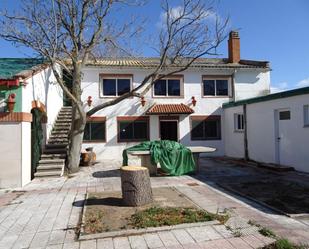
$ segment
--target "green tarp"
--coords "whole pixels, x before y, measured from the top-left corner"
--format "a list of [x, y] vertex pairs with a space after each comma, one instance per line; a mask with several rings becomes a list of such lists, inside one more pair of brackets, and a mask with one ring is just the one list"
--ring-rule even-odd
[[166, 173], [173, 176], [177, 176], [187, 174], [195, 171], [195, 164], [193, 156], [191, 151], [187, 148], [181, 144], [173, 141], [165, 140], [159, 141], [151, 141], [143, 142], [135, 146], [129, 148], [123, 151], [123, 164], [124, 166], [128, 164], [128, 160], [127, 151], [150, 151], [151, 158], [151, 162], [154, 164], [160, 163], [161, 169]]

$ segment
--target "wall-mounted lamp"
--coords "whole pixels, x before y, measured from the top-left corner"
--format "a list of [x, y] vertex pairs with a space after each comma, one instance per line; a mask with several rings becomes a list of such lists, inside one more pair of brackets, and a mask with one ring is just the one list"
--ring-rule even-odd
[[16, 95], [17, 94], [13, 93], [9, 95], [7, 102], [7, 107], [10, 113], [11, 113], [13, 112], [16, 101], [15, 100]]
[[143, 95], [141, 98], [141, 104], [144, 108], [146, 101], [144, 97]]
[[192, 96], [191, 101], [192, 99], [192, 104], [195, 108], [197, 102], [194, 96]]
[[87, 103], [89, 107], [91, 106], [92, 102], [92, 96], [88, 96]]

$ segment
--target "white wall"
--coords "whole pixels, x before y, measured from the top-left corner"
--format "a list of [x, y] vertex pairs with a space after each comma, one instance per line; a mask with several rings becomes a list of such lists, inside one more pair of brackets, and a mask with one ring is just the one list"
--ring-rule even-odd
[[46, 137], [48, 138], [54, 122], [57, 116], [57, 115], [63, 104], [63, 94], [62, 90], [59, 85], [56, 81], [55, 77], [50, 68], [46, 68], [48, 69], [43, 70], [27, 80], [27, 86], [23, 87], [22, 98], [22, 112], [31, 112], [32, 106], [31, 104], [33, 100], [38, 100], [42, 102], [45, 106], [47, 111], [48, 121], [46, 125]]
[[22, 122], [21, 125], [21, 151], [22, 155], [21, 160], [21, 186], [25, 185], [31, 181], [31, 123], [29, 122]]
[[[208, 70], [195, 70], [191, 69], [181, 73], [184, 75], [184, 98], [152, 98], [152, 91], [148, 92], [145, 97], [146, 103], [145, 107], [142, 107], [138, 98], [133, 98], [127, 99], [116, 105], [103, 109], [92, 116], [105, 116], [107, 120], [106, 123], [106, 143], [91, 143], [83, 144], [83, 148], [93, 146], [99, 160], [108, 159], [122, 159], [122, 152], [124, 148], [132, 146], [137, 143], [117, 143], [117, 116], [138, 116], [142, 115], [155, 103], [179, 103], [190, 104], [192, 95], [197, 101], [196, 107], [190, 106], [196, 112], [192, 115], [222, 115], [222, 104], [233, 99], [226, 97], [202, 98], [202, 75], [232, 75], [234, 71], [230, 69], [220, 70], [216, 69]], [[111, 99], [99, 98], [99, 74], [133, 74], [133, 87], [137, 86], [149, 72], [141, 69], [113, 68], [86, 67], [83, 71], [82, 89], [83, 89], [82, 99], [85, 104], [85, 109], [90, 110], [86, 103], [88, 96], [92, 96], [92, 107]], [[236, 95], [240, 97], [244, 97], [243, 95], [248, 94], [248, 89], [252, 88], [256, 89], [250, 95], [260, 95], [264, 88], [264, 92], [269, 89], [269, 81], [268, 72], [264, 73], [254, 69], [250, 71], [246, 70], [240, 70], [235, 73]], [[213, 155], [224, 155], [224, 140], [223, 117], [221, 117], [221, 131], [222, 139], [213, 141], [192, 141], [190, 137], [190, 120], [189, 115], [180, 115], [179, 124], [179, 138], [181, 143], [188, 146], [212, 146], [218, 149]], [[158, 116], [150, 116], [150, 140], [159, 139], [159, 123]], [[230, 85], [230, 91], [232, 91], [232, 86]]]
[[1, 123], [0, 128], [0, 138], [1, 136], [0, 143], [1, 152], [0, 173], [0, 188], [11, 188], [20, 187], [22, 183], [22, 179], [21, 175], [22, 167], [22, 123]]
[[234, 122], [234, 115], [237, 114], [243, 114], [243, 107], [241, 106], [235, 106], [237, 107], [233, 107], [225, 109], [224, 110], [224, 127], [223, 127], [225, 134], [225, 142], [224, 146], [225, 150], [225, 155], [230, 156], [228, 157], [243, 158], [244, 156], [244, 133], [239, 131], [235, 131]]
[[252, 69], [254, 71], [244, 70], [237, 70], [235, 74], [235, 100], [247, 99], [249, 98], [266, 95], [270, 93], [270, 73], [269, 71], [261, 72], [260, 70], [256, 70]]
[[[275, 123], [275, 110], [289, 108], [291, 115], [291, 119], [287, 123], [288, 136], [284, 138], [285, 140], [285, 153], [288, 153], [283, 161], [281, 159], [281, 164], [291, 166], [300, 171], [309, 172], [309, 155], [308, 151], [309, 145], [309, 127], [304, 127], [304, 119], [303, 106], [309, 104], [309, 94], [305, 94], [286, 98], [277, 99], [269, 101], [259, 102], [247, 105], [248, 148], [249, 154], [249, 158], [256, 161], [268, 163], [276, 163], [276, 146]], [[226, 156], [243, 157], [243, 152], [240, 152], [241, 139], [237, 138], [237, 134], [232, 132], [233, 121], [230, 117], [239, 110], [243, 106], [224, 109], [225, 123], [226, 145], [225, 143]]]

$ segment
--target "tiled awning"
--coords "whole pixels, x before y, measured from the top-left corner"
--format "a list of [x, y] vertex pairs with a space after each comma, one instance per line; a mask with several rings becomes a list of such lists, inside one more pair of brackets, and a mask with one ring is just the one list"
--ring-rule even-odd
[[168, 114], [191, 114], [195, 111], [188, 106], [184, 104], [155, 104], [145, 113], [149, 115]]

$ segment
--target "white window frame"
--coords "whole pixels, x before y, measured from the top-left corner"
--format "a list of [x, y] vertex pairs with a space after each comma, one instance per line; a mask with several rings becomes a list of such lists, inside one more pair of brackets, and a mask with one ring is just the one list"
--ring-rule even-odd
[[[169, 78], [164, 78], [159, 80], [165, 80], [166, 95], [155, 95], [155, 82], [153, 85], [153, 97], [158, 98], [183, 98], [184, 94], [184, 89], [183, 91], [184, 86], [184, 82], [183, 77], [167, 77]], [[168, 94], [168, 80], [179, 80], [180, 88], [180, 94], [179, 96], [171, 95]]]
[[[203, 76], [202, 79], [202, 97], [215, 97], [219, 98], [220, 97], [224, 98], [228, 97], [232, 97], [231, 88], [231, 77], [215, 77]], [[214, 80], [215, 82], [215, 95], [204, 95], [204, 80]], [[226, 95], [217, 95], [217, 80], [227, 80], [228, 88], [228, 94]]]
[[5, 94], [1, 94], [3, 95], [0, 95], [0, 112], [5, 112], [7, 103], [6, 102]]
[[[235, 113], [234, 116], [234, 131], [237, 132], [244, 132], [244, 128], [245, 124], [244, 121], [244, 117], [243, 113]], [[238, 117], [241, 116], [242, 116], [242, 121], [243, 119], [242, 125], [239, 126], [241, 127], [239, 130], [238, 125]]]
[[[124, 76], [118, 76], [120, 77], [112, 76], [101, 76], [100, 79], [100, 97], [107, 98], [113, 98], [121, 96], [122, 95], [118, 95], [118, 79], [129, 79], [130, 81], [130, 92], [132, 89], [132, 77]], [[116, 80], [116, 95], [104, 95], [104, 91], [103, 82], [104, 79], [112, 79]]]
[[308, 105], [304, 105], [303, 108], [303, 115], [304, 123], [304, 127], [309, 127], [309, 103]]

